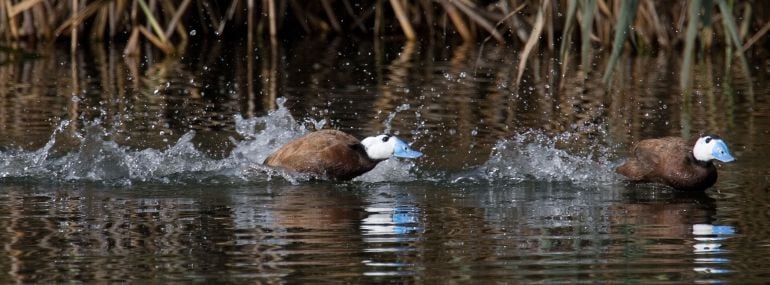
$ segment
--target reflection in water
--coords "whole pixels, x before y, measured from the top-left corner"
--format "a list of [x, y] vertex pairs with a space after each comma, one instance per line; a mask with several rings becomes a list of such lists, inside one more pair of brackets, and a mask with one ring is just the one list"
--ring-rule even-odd
[[717, 254], [726, 253], [721, 244], [730, 236], [736, 233], [732, 226], [704, 224], [693, 224], [693, 236], [697, 244], [693, 245], [695, 254], [703, 257], [695, 257], [695, 263], [704, 265], [701, 267], [696, 267], [693, 269], [697, 272], [716, 274], [728, 273], [732, 270], [725, 269], [729, 264], [729, 259], [722, 257], [711, 257]]
[[[722, 249], [734, 232], [733, 226], [715, 224], [716, 201], [705, 194], [691, 196], [672, 193], [668, 189], [631, 192], [612, 187], [578, 189], [568, 183], [535, 182], [512, 185], [497, 184], [479, 185], [474, 183], [451, 187], [430, 184], [414, 185], [351, 183], [347, 184], [309, 183], [298, 185], [274, 183], [235, 187], [214, 191], [205, 186], [188, 187], [148, 185], [127, 189], [96, 187], [68, 187], [60, 190], [28, 191], [26, 185], [6, 186], [0, 198], [4, 211], [0, 223], [7, 231], [1, 237], [7, 257], [0, 265], [7, 274], [3, 282], [50, 282], [68, 280], [164, 280], [233, 281], [247, 279], [275, 281], [347, 280], [353, 282], [380, 280], [368, 278], [398, 277], [445, 282], [458, 279], [493, 280], [497, 278], [575, 280], [655, 279], [672, 281], [721, 280], [720, 274], [732, 272], [732, 252]], [[55, 275], [45, 274], [53, 270], [61, 273]]]
[[[608, 90], [590, 73], [570, 69], [560, 78], [559, 62], [546, 56], [532, 58], [520, 87], [513, 84], [518, 55], [505, 46], [435, 45], [309, 39], [268, 48], [258, 42], [249, 48], [200, 45], [181, 58], [123, 58], [114, 50], [94, 45], [70, 62], [69, 53], [47, 52], [52, 56], [0, 66], [0, 131], [0, 183], [0, 252], [0, 283], [147, 281], [296, 283], [332, 281], [354, 283], [449, 283], [453, 282], [568, 283], [594, 282], [683, 283], [759, 280], [767, 276], [768, 216], [768, 165], [764, 155], [770, 148], [764, 134], [770, 125], [765, 71], [758, 69], [756, 86], [724, 69], [721, 57], [707, 57], [695, 67], [694, 90], [683, 95], [677, 88], [679, 58], [663, 53], [624, 60]], [[427, 156], [418, 162], [388, 161], [354, 182], [339, 184], [311, 181], [253, 169], [272, 150], [293, 137], [317, 128], [336, 128], [361, 136], [388, 130], [414, 142]], [[693, 136], [704, 130], [727, 136], [739, 162], [721, 169], [717, 187], [699, 195], [681, 195], [659, 186], [622, 184], [610, 171], [626, 146], [642, 138], [667, 135]]]
[[421, 213], [412, 196], [406, 193], [400, 193], [399, 189], [389, 186], [380, 186], [368, 190], [366, 211], [367, 215], [361, 222], [362, 237], [366, 246], [363, 251], [372, 255], [362, 263], [367, 266], [364, 276], [405, 276], [418, 275], [414, 270], [416, 265], [413, 257], [417, 250], [412, 244], [418, 241], [423, 229], [420, 221]]

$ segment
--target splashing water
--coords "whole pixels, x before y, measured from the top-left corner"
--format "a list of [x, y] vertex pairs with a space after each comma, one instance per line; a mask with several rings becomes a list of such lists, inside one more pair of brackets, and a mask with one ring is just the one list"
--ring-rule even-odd
[[[303, 125], [298, 124], [284, 105], [286, 101], [285, 97], [277, 99], [278, 109], [269, 113], [263, 117], [257, 117], [249, 119], [244, 119], [240, 115], [236, 115], [235, 119], [236, 131], [247, 140], [235, 143], [237, 145], [232, 152], [231, 159], [252, 164], [260, 164], [276, 149], [287, 142], [308, 132], [307, 128]], [[326, 121], [312, 124], [317, 128], [320, 129]]]
[[383, 133], [390, 133], [392, 128], [392, 122], [398, 113], [409, 109], [411, 105], [407, 104], [403, 104], [399, 106], [393, 111], [394, 112], [389, 113], [387, 119], [382, 123], [385, 127], [385, 129]]
[[[516, 135], [512, 139], [499, 141], [496, 145], [490, 159], [477, 170], [483, 178], [491, 181], [510, 180], [517, 182], [528, 180], [555, 182], [570, 182], [578, 184], [597, 184], [613, 182], [619, 180], [613, 170], [614, 163], [609, 160], [609, 148], [605, 146], [595, 146], [584, 154], [573, 154], [556, 146], [560, 143], [569, 142], [574, 138], [569, 132], [554, 137], [550, 137], [538, 131], [529, 131]], [[463, 177], [454, 179], [461, 182]]]
[[50, 153], [56, 141], [56, 135], [62, 132], [65, 127], [69, 125], [70, 121], [68, 120], [63, 120], [56, 128], [51, 135], [47, 143], [41, 148], [35, 151], [30, 152], [16, 151], [0, 152], [0, 177], [19, 177], [36, 174], [43, 175], [47, 173], [47, 171], [44, 164]]
[[[187, 181], [210, 183], [218, 177], [224, 178], [224, 183], [239, 183], [236, 181], [270, 180], [276, 176], [293, 183], [309, 180], [311, 176], [285, 172], [267, 167], [261, 164], [268, 155], [289, 141], [309, 132], [308, 128], [322, 129], [325, 124], [324, 120], [298, 123], [284, 105], [286, 99], [278, 99], [278, 110], [270, 112], [265, 116], [247, 119], [235, 116], [235, 130], [244, 140], [231, 139], [235, 146], [229, 156], [221, 159], [212, 158], [196, 148], [193, 142], [195, 132], [186, 133], [167, 149], [147, 149], [137, 150], [122, 146], [110, 139], [111, 134], [102, 127], [99, 121], [87, 123], [81, 131], [75, 134], [80, 143], [77, 149], [61, 155], [55, 155], [56, 137], [69, 125], [70, 121], [62, 121], [50, 136], [49, 140], [42, 148], [33, 151], [13, 150], [0, 152], [0, 179], [29, 179], [47, 181], [92, 181], [123, 185], [146, 181], [168, 183], [183, 183]], [[573, 143], [574, 139], [568, 132], [551, 138], [541, 132], [529, 131], [515, 136], [511, 139], [499, 141], [488, 161], [470, 172], [450, 175], [451, 181], [477, 180], [493, 182], [534, 180], [539, 181], [586, 183], [602, 183], [618, 180], [612, 169], [612, 163], [606, 154], [610, 152], [608, 147], [592, 146], [586, 154], [573, 154], [557, 147], [558, 144]], [[433, 177], [430, 173], [422, 173], [418, 167], [419, 161], [390, 159], [380, 163], [371, 171], [354, 180], [362, 182], [404, 182]], [[385, 123], [388, 132], [396, 113], [409, 109], [409, 105], [404, 104], [391, 113]]]
[[[254, 177], [268, 179], [273, 176], [282, 176], [293, 183], [304, 176], [292, 176], [262, 167], [261, 162], [275, 149], [286, 142], [307, 132], [305, 127], [297, 124], [284, 105], [285, 99], [279, 99], [278, 104], [279, 108], [263, 117], [244, 119], [238, 115], [235, 119], [236, 131], [246, 139], [232, 142], [236, 145], [229, 156], [219, 160], [209, 157], [203, 152], [195, 148], [193, 141], [195, 133], [191, 131], [180, 137], [176, 143], [164, 150], [154, 149], [133, 150], [110, 140], [110, 133], [103, 128], [100, 121], [86, 123], [84, 128], [74, 136], [80, 141], [77, 150], [53, 158], [57, 135], [71, 122], [62, 121], [51, 135], [49, 141], [40, 149], [33, 151], [16, 150], [12, 151], [0, 151], [0, 178], [32, 179], [47, 181], [94, 181], [127, 186], [136, 181], [150, 181], [170, 183], [191, 180], [201, 181], [211, 177], [222, 176], [233, 178], [237, 181]], [[310, 123], [319, 128], [325, 125], [324, 121]]]
[[416, 175], [411, 171], [415, 166], [415, 161], [398, 159], [393, 159], [389, 159], [379, 163], [374, 169], [354, 179], [354, 181], [371, 182], [404, 182], [413, 181], [417, 179]]

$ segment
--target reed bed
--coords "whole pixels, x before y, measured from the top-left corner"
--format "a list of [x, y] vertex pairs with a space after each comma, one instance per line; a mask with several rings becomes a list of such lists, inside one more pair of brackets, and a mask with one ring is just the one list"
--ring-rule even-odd
[[[625, 52], [652, 53], [662, 49], [679, 49], [683, 55], [682, 87], [687, 89], [691, 80], [689, 71], [697, 55], [717, 47], [723, 50], [728, 58], [735, 58], [748, 71], [745, 53], [753, 46], [760, 46], [768, 41], [763, 37], [770, 29], [770, 13], [764, 2], [715, 0], [669, 1], [608, 0], [528, 1], [505, 0], [491, 1], [447, 0], [376, 0], [372, 1], [324, 0], [306, 2], [295, 0], [198, 1], [182, 0], [167, 1], [147, 0], [80, 0], [62, 1], [40, 0], [4, 1], [0, 7], [0, 38], [6, 42], [28, 41], [45, 43], [70, 40], [73, 51], [81, 41], [125, 41], [125, 55], [138, 55], [140, 44], [147, 42], [167, 54], [180, 54], [187, 45], [189, 35], [214, 36], [242, 36], [275, 42], [280, 38], [291, 38], [311, 34], [325, 33], [346, 36], [402, 37], [407, 41], [419, 41], [440, 37], [456, 38], [465, 42], [485, 42], [491, 40], [512, 45], [519, 55], [517, 79], [521, 78], [529, 59], [539, 50], [558, 50], [561, 58], [566, 59], [573, 50], [579, 50], [581, 67], [588, 73], [592, 70], [591, 63], [598, 50], [609, 50], [609, 62], [602, 75], [605, 82], [610, 82], [620, 56]], [[563, 60], [561, 70], [567, 70], [568, 61]]]

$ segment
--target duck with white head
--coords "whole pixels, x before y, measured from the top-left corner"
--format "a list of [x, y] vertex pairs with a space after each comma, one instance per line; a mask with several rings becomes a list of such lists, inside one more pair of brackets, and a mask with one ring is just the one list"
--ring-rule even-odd
[[349, 180], [370, 171], [380, 162], [393, 157], [408, 158], [413, 159], [422, 156], [421, 152], [411, 149], [407, 143], [399, 138], [388, 134], [384, 134], [372, 137], [368, 137], [360, 141], [352, 135], [336, 130], [322, 130], [313, 132], [289, 142], [275, 151], [265, 160], [264, 164], [274, 168], [278, 168], [293, 172], [309, 174], [316, 178], [336, 181]]
[[717, 170], [713, 162], [715, 160], [723, 162], [731, 162], [735, 160], [723, 139], [718, 136], [706, 134], [689, 141], [678, 137], [668, 137], [642, 140], [635, 145], [626, 161], [616, 169], [616, 172], [624, 176], [631, 182], [650, 182], [666, 184], [676, 189], [690, 191], [704, 190], [714, 185], [718, 179]]

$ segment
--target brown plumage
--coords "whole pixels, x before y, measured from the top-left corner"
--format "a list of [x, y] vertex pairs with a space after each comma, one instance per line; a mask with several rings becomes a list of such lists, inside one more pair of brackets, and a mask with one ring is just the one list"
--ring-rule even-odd
[[632, 150], [629, 157], [624, 164], [617, 168], [616, 172], [625, 176], [632, 182], [653, 182], [665, 184], [680, 190], [703, 190], [712, 186], [717, 180], [717, 171], [712, 161], [705, 162], [696, 160], [693, 154], [693, 147], [697, 139], [689, 141], [676, 137], [666, 137], [654, 139], [648, 139], [638, 142]]
[[356, 138], [343, 132], [335, 130], [321, 130], [296, 139], [283, 146], [269, 156], [264, 163], [269, 166], [283, 169], [295, 172], [308, 173], [322, 179], [337, 180], [349, 180], [374, 168], [379, 161], [370, 159], [367, 155], [361, 142]]

